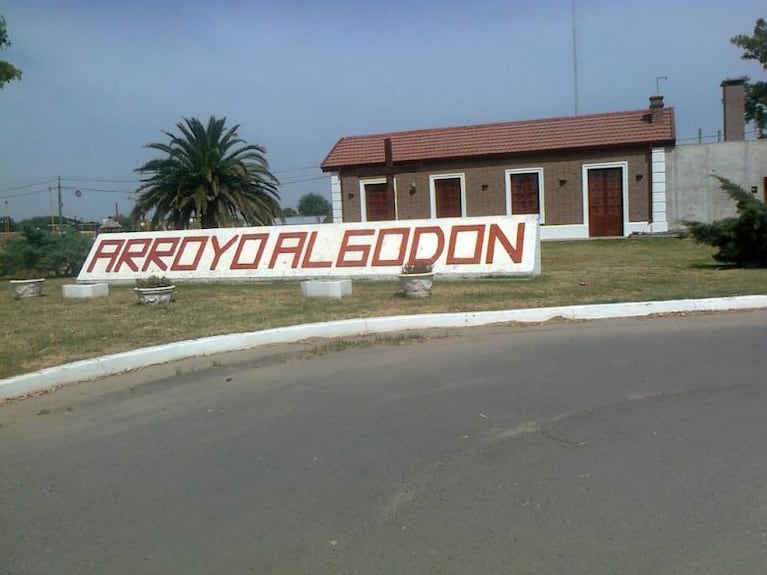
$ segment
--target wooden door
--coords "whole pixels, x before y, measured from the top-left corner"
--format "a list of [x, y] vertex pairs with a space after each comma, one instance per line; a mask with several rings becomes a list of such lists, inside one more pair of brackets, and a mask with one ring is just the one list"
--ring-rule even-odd
[[511, 206], [511, 215], [536, 214], [540, 214], [539, 195], [539, 182], [537, 173], [510, 174]]
[[374, 184], [365, 184], [366, 206], [366, 215], [367, 221], [383, 221], [396, 220], [394, 196], [393, 190], [389, 189], [386, 183], [376, 183]]
[[623, 236], [623, 209], [622, 168], [617, 168], [588, 169], [588, 187], [589, 233], [591, 237]]
[[461, 182], [460, 178], [441, 178], [434, 180], [435, 193], [436, 215], [437, 218], [453, 217], [462, 217], [461, 194]]

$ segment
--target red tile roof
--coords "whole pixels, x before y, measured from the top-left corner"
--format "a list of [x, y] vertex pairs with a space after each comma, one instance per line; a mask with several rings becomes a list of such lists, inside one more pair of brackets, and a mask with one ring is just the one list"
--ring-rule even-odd
[[652, 113], [651, 109], [535, 120], [397, 132], [382, 134], [344, 137], [339, 140], [322, 163], [322, 170], [331, 171], [340, 168], [384, 164], [384, 139], [391, 138], [393, 161], [397, 163], [511, 154], [640, 145], [662, 145], [675, 143], [674, 108], [656, 108], [657, 117], [651, 122]]

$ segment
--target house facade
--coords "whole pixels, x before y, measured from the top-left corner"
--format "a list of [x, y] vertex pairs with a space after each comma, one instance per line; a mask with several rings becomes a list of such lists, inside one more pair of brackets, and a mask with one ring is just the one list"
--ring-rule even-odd
[[569, 239], [595, 237], [625, 236], [638, 232], [666, 232], [666, 152], [675, 145], [674, 111], [663, 106], [662, 96], [654, 96], [648, 109], [538, 120], [345, 137], [339, 140], [322, 163], [322, 170], [331, 175], [333, 222], [357, 222], [480, 216], [538, 214], [542, 239]]

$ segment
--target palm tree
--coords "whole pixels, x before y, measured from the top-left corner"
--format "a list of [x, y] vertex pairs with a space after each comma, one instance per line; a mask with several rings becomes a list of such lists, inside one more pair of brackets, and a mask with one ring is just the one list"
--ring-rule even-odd
[[212, 116], [206, 128], [197, 118], [186, 118], [176, 125], [182, 135], [164, 132], [170, 139], [170, 143], [150, 143], [145, 147], [163, 152], [166, 157], [150, 160], [135, 171], [146, 176], [137, 191], [137, 199], [131, 215], [136, 221], [153, 211], [152, 222], [155, 228], [162, 223], [171, 224], [174, 229], [186, 229], [191, 218], [198, 218], [202, 228], [235, 226], [244, 221], [248, 225], [271, 225], [280, 213], [278, 181], [270, 171], [265, 157], [266, 149], [257, 145], [249, 145], [237, 135], [238, 125], [225, 129], [226, 118], [218, 119]]

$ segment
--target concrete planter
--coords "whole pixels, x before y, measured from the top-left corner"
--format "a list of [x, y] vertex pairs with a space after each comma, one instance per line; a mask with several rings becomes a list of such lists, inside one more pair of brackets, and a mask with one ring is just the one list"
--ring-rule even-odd
[[166, 286], [151, 288], [142, 288], [138, 287], [132, 288], [135, 294], [139, 303], [150, 306], [165, 305], [175, 300], [175, 285]]
[[109, 295], [109, 285], [106, 283], [100, 283], [98, 284], [68, 284], [62, 286], [62, 294], [65, 299], [89, 299], [101, 297], [105, 297]]
[[405, 297], [412, 298], [424, 298], [430, 296], [433, 282], [434, 273], [417, 273], [415, 274], [402, 274], [398, 275], [400, 285], [404, 293]]
[[301, 292], [304, 297], [317, 298], [332, 298], [339, 299], [352, 293], [352, 281], [349, 279], [341, 280], [310, 280], [301, 282]]
[[15, 299], [20, 299], [41, 296], [43, 291], [44, 278], [36, 278], [38, 279], [15, 280], [10, 280], [11, 289], [14, 294]]

